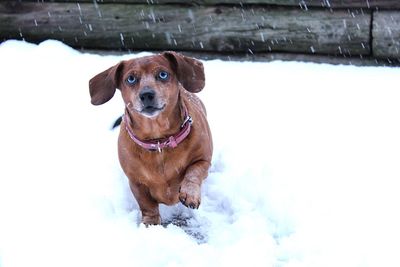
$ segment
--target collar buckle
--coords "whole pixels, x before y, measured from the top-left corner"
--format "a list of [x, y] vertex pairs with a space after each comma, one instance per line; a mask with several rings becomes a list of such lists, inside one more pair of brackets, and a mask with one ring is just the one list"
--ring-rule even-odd
[[191, 116], [189, 115], [188, 114], [181, 125], [181, 129], [182, 128], [187, 124], [185, 123], [189, 123], [192, 124], [193, 122], [193, 120]]

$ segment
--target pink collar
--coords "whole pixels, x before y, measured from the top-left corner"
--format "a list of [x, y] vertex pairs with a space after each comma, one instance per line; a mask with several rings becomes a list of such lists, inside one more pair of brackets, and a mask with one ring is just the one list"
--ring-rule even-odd
[[124, 115], [123, 119], [125, 123], [125, 127], [131, 139], [137, 144], [143, 148], [150, 151], [156, 151], [160, 152], [166, 148], [174, 148], [178, 146], [190, 133], [191, 130], [192, 118], [185, 109], [185, 118], [181, 126], [180, 130], [177, 134], [164, 138], [160, 139], [146, 140], [141, 140], [135, 136], [130, 126], [132, 122], [130, 117], [126, 111]]

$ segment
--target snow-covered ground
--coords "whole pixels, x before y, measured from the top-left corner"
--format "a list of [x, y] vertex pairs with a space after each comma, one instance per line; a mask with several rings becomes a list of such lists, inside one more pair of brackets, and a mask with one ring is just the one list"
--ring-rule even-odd
[[[90, 104], [87, 81], [94, 75], [127, 56], [103, 56], [80, 53], [56, 41], [47, 41], [37, 45], [16, 41], [8, 41], [0, 44], [0, 135], [0, 267], [41, 266], [147, 266], [342, 266], [400, 266], [400, 68], [338, 66], [293, 62], [252, 63], [205, 61], [206, 87], [200, 94], [208, 110], [209, 120], [214, 137], [215, 151], [212, 170], [204, 185], [202, 205], [199, 210], [191, 211], [180, 205], [161, 208], [165, 226], [146, 227], [138, 225], [139, 213], [117, 159], [116, 146], [117, 131], [111, 131], [110, 126], [123, 110], [119, 94], [103, 106], [95, 107]], [[179, 226], [167, 223], [176, 218], [186, 218], [187, 225]]]

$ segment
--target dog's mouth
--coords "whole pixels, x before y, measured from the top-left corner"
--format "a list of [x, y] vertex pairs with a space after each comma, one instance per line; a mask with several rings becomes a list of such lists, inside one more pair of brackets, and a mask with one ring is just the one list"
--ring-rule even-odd
[[146, 116], [155, 116], [159, 114], [165, 107], [165, 103], [164, 105], [160, 107], [152, 106], [150, 105], [143, 108], [140, 112], [142, 114]]

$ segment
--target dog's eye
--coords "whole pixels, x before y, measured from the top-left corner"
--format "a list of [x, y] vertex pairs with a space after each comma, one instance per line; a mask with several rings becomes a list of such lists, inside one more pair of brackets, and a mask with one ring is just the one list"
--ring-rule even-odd
[[168, 79], [169, 75], [168, 72], [164, 71], [160, 71], [158, 74], [158, 77], [159, 79], [164, 81]]
[[128, 84], [135, 84], [137, 82], [137, 78], [135, 76], [131, 75], [129, 75], [126, 81], [127, 81]]

